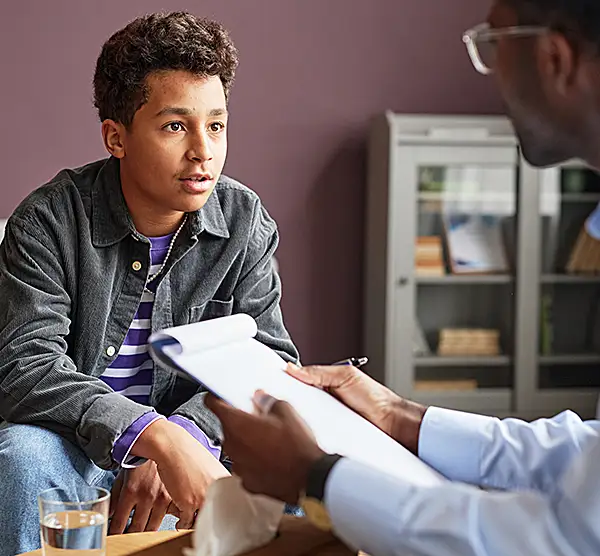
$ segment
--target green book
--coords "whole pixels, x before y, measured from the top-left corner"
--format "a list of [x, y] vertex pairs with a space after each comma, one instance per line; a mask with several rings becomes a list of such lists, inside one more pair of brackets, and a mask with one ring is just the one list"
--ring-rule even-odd
[[552, 352], [553, 337], [552, 314], [552, 294], [543, 294], [541, 298], [541, 326], [540, 343], [541, 355], [550, 355]]

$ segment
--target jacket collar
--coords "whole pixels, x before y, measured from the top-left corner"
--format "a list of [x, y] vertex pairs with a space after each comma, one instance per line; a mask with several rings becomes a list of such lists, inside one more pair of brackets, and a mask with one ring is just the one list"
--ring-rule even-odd
[[[122, 240], [128, 235], [137, 233], [129, 212], [121, 189], [120, 172], [120, 164], [118, 159], [111, 157], [105, 163], [100, 170], [92, 187], [92, 240], [95, 247], [105, 247], [116, 243]], [[203, 208], [190, 214], [185, 228], [190, 236], [194, 237], [205, 231], [215, 236], [223, 238], [229, 238], [229, 233], [218, 195], [218, 183]]]

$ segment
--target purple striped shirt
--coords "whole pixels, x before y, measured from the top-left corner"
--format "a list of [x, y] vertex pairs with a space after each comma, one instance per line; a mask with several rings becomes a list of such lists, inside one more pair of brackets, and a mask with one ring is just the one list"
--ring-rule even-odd
[[[148, 405], [153, 383], [153, 363], [148, 350], [148, 339], [150, 335], [155, 291], [155, 285], [151, 282], [144, 292], [139, 306], [117, 356], [100, 378], [115, 391], [140, 404]], [[139, 458], [130, 458], [129, 453], [133, 445], [142, 432], [155, 421], [163, 417], [153, 410], [136, 420], [119, 438], [113, 448], [113, 458], [125, 467], [134, 467], [146, 460]], [[185, 417], [174, 415], [168, 419], [181, 426], [202, 444], [216, 457], [220, 457], [220, 448], [214, 445], [201, 429]], [[173, 234], [164, 237], [149, 238], [151, 243], [151, 261], [150, 276], [156, 273], [165, 260]]]

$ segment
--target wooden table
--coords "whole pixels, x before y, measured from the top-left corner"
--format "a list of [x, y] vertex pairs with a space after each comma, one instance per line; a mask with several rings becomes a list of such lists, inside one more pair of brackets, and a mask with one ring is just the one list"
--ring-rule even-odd
[[[244, 556], [353, 556], [357, 555], [332, 536], [315, 528], [305, 519], [284, 516], [278, 537], [268, 545], [252, 551]], [[123, 535], [109, 536], [107, 544], [107, 556], [181, 556], [183, 547], [191, 547], [192, 531], [177, 532], [169, 531], [151, 533], [138, 533]], [[27, 556], [42, 556], [41, 549], [27, 554]]]

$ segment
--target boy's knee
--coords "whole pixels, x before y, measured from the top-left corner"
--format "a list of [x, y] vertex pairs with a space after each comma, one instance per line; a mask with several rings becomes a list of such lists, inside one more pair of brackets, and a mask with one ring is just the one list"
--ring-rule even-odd
[[115, 479], [115, 475], [96, 466], [79, 447], [52, 431], [38, 426], [9, 424], [0, 427], [0, 488], [0, 493], [12, 486], [28, 490], [34, 489], [38, 491], [55, 487], [70, 488], [77, 483], [104, 487], [110, 489]]
[[7, 426], [0, 428], [0, 458], [7, 461], [14, 461], [20, 463], [26, 463], [29, 459], [34, 460], [41, 459], [46, 460], [53, 454], [63, 449], [63, 439], [57, 434], [47, 429], [38, 426], [8, 424]]
[[65, 441], [58, 435], [50, 430], [39, 427], [27, 425], [16, 425], [10, 424], [0, 428], [0, 466], [4, 480], [16, 485], [18, 484], [22, 486], [27, 483], [41, 483], [46, 478], [56, 473], [57, 470], [65, 467]]

